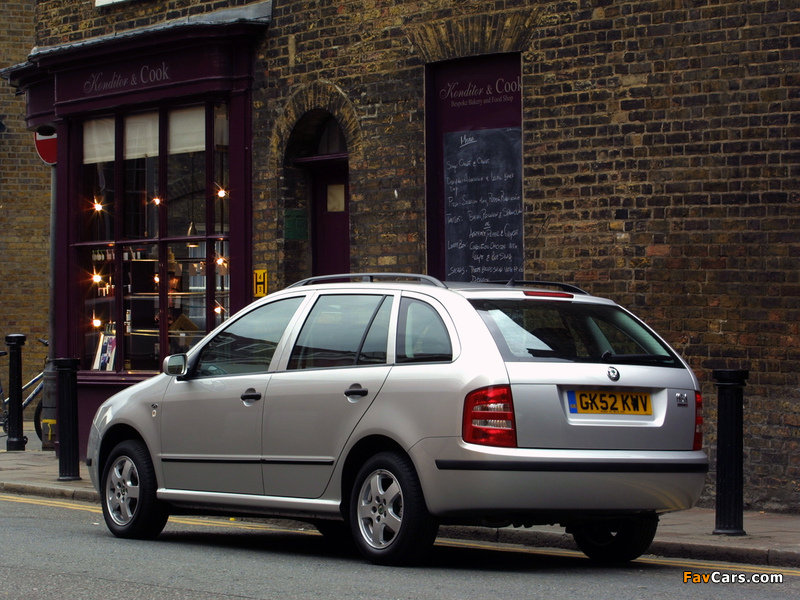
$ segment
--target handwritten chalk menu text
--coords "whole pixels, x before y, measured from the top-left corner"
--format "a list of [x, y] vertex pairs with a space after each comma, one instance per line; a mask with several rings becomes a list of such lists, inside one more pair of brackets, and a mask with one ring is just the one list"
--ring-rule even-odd
[[446, 278], [450, 280], [475, 281], [524, 279], [521, 135], [521, 127], [509, 127], [444, 133], [445, 255]]
[[430, 142], [427, 146], [426, 169], [428, 264], [430, 273], [449, 280], [474, 281], [524, 279], [524, 264], [522, 146], [522, 86], [521, 57], [517, 52], [464, 58], [433, 64], [426, 71], [426, 100], [430, 109], [426, 113], [426, 124]]

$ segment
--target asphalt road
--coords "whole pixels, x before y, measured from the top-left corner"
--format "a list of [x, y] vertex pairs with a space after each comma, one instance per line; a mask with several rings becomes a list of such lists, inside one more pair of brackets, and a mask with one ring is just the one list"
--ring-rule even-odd
[[[567, 551], [536, 550], [471, 543], [438, 545], [424, 567], [402, 568], [377, 567], [328, 544], [315, 530], [297, 531], [254, 522], [173, 517], [159, 540], [148, 542], [115, 539], [107, 530], [97, 505], [0, 494], [0, 599], [94, 600], [120, 598], [193, 600], [254, 598], [275, 600], [368, 598], [372, 600], [405, 599], [585, 599], [640, 599], [645, 600], [690, 598], [763, 599], [800, 597], [800, 570], [648, 558], [617, 568], [595, 566], [580, 554]], [[741, 578], [750, 580], [754, 575], [781, 576], [783, 583], [737, 583]]]

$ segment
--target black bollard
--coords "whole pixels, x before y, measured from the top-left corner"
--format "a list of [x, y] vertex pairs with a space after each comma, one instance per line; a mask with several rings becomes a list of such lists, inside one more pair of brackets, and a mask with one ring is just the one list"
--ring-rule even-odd
[[81, 480], [79, 469], [79, 444], [77, 398], [77, 372], [80, 360], [68, 358], [53, 359], [57, 376], [57, 423], [59, 454], [59, 481]]
[[26, 341], [26, 336], [22, 334], [10, 334], [5, 338], [9, 351], [9, 379], [8, 428], [7, 451], [24, 451], [27, 439], [24, 435], [23, 425], [22, 392], [22, 348]]
[[744, 370], [714, 370], [712, 374], [718, 389], [717, 475], [716, 504], [716, 527], [712, 534], [735, 536], [746, 535], [743, 526], [743, 389], [750, 372]]

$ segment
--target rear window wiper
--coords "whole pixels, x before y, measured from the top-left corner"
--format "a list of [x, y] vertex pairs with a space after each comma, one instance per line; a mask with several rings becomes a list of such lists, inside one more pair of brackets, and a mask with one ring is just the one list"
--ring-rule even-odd
[[674, 362], [674, 357], [667, 355], [645, 354], [615, 354], [609, 351], [605, 351], [601, 356], [601, 360], [608, 362], [637, 362], [660, 363], [670, 363]]

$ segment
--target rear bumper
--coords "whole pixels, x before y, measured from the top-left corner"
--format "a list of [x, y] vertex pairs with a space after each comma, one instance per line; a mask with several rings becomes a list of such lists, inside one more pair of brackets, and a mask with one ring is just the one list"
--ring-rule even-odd
[[611, 462], [577, 461], [568, 460], [562, 461], [533, 461], [522, 463], [514, 461], [494, 460], [485, 461], [471, 460], [435, 460], [436, 467], [441, 471], [499, 471], [532, 472], [587, 473], [708, 473], [708, 464], [672, 462], [627, 462], [620, 460]]
[[655, 511], [666, 512], [691, 508], [702, 493], [709, 462], [704, 452], [560, 450], [502, 449], [466, 444], [456, 438], [424, 440], [412, 449], [412, 457], [418, 469], [429, 510], [439, 517], [470, 517], [491, 516], [495, 518], [505, 515], [516, 518], [526, 515]]

